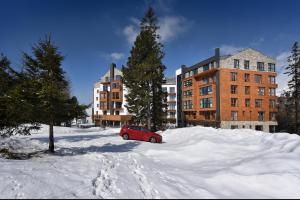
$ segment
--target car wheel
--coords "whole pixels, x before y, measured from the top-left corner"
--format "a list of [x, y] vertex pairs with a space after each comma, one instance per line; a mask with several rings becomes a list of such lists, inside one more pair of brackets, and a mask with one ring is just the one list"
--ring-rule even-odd
[[150, 140], [151, 143], [156, 143], [156, 140], [153, 136]]
[[124, 134], [123, 137], [124, 140], [128, 140], [129, 138], [128, 134]]

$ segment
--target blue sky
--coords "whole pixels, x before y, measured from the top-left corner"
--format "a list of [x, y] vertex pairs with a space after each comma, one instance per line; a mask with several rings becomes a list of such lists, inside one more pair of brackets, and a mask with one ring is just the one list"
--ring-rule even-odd
[[1, 10], [0, 51], [9, 57], [16, 68], [21, 68], [21, 55], [23, 51], [30, 52], [31, 46], [50, 32], [56, 44], [66, 57], [63, 66], [72, 85], [72, 93], [77, 96], [82, 103], [91, 103], [93, 84], [107, 71], [111, 62], [115, 62], [118, 67], [126, 64], [133, 40], [139, 30], [137, 24], [143, 16], [149, 5], [153, 6], [158, 16], [162, 40], [165, 54], [164, 63], [167, 67], [166, 76], [173, 75], [182, 64], [192, 65], [212, 55], [215, 47], [221, 47], [222, 53], [230, 53], [245, 47], [251, 47], [259, 50], [277, 59], [279, 75], [277, 79], [279, 83], [279, 90], [285, 88], [287, 77], [283, 73], [282, 66], [286, 65], [286, 57], [293, 43], [300, 40], [300, 1], [284, 0], [280, 1], [272, 0], [217, 0], [213, 1], [195, 0], [114, 0], [14, 0], [0, 0]]

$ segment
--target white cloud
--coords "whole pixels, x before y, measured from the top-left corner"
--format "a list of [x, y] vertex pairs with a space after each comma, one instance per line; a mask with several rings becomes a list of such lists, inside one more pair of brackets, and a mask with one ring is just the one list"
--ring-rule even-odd
[[221, 45], [220, 48], [221, 55], [230, 55], [238, 52], [242, 50], [243, 48], [244, 50], [244, 47], [240, 47], [231, 45]]
[[277, 79], [278, 87], [277, 91], [277, 95], [280, 95], [284, 90], [288, 89], [288, 82], [290, 79], [290, 77], [286, 74], [284, 74], [285, 70], [285, 68], [288, 64], [287, 59], [290, 54], [290, 52], [282, 52], [276, 57], [277, 65], [277, 70], [278, 74]]
[[106, 54], [108, 53], [103, 53], [101, 56], [107, 60], [111, 62], [116, 62], [123, 58], [124, 58], [125, 55], [123, 53], [113, 52], [114, 53]]
[[123, 58], [124, 56], [124, 54], [122, 53], [118, 53], [114, 52], [116, 53], [111, 53], [110, 56], [113, 61], [117, 61]]
[[127, 40], [130, 44], [133, 44], [139, 32], [139, 30], [137, 26], [135, 25], [131, 25], [133, 24], [126, 26], [123, 30], [123, 34], [124, 34]]
[[[182, 33], [189, 29], [189, 27], [193, 24], [185, 18], [181, 16], [165, 16], [158, 19], [158, 24], [159, 28], [158, 33], [160, 36], [161, 42], [167, 42], [175, 38]], [[131, 24], [125, 26], [123, 30], [123, 34], [126, 38], [129, 44], [133, 44], [140, 30], [139, 25], [140, 23], [138, 19], [134, 18], [130, 18]]]
[[171, 40], [175, 38], [182, 33], [188, 30], [191, 25], [191, 22], [190, 22], [185, 18], [181, 16], [166, 16], [161, 18], [160, 17], [158, 25], [160, 28], [158, 31], [159, 34], [162, 42], [166, 42]]

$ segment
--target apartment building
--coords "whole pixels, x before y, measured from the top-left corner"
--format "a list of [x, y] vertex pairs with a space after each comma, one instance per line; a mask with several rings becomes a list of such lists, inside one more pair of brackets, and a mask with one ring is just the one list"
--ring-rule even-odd
[[276, 101], [277, 101], [276, 92], [277, 85], [276, 80], [277, 73], [275, 69], [276, 61], [260, 52], [251, 48], [245, 49], [232, 55], [220, 55], [220, 49], [216, 48], [213, 56], [190, 67], [183, 66], [176, 71], [177, 103], [177, 125], [180, 127], [192, 125], [200, 125], [233, 129], [238, 128], [246, 128], [260, 130], [267, 132], [274, 132], [277, 125], [275, 117], [277, 112]]
[[128, 112], [125, 106], [126, 104], [126, 100], [125, 95], [127, 91], [125, 87], [122, 83], [121, 76], [122, 78], [122, 72], [118, 69], [117, 69], [115, 64], [112, 64], [109, 71], [103, 76], [102, 76], [100, 80], [94, 84], [93, 99], [93, 109], [92, 118], [93, 122], [97, 125], [104, 126], [112, 126], [119, 127], [129, 122], [132, 116]]
[[176, 124], [177, 112], [177, 108], [176, 104], [177, 100], [176, 85], [176, 78], [174, 77], [168, 77], [170, 78], [166, 78], [162, 86], [163, 91], [164, 91], [168, 93], [167, 100], [168, 107], [167, 112], [167, 121], [171, 126], [171, 124], [175, 125]]

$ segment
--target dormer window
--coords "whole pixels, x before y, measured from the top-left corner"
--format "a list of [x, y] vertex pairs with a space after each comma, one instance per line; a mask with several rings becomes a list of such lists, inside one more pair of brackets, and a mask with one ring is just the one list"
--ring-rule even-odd
[[257, 62], [257, 70], [260, 71], [265, 71], [264, 68], [264, 63], [262, 62]]
[[239, 68], [239, 60], [238, 59], [234, 59], [234, 68]]
[[275, 72], [275, 64], [273, 63], [268, 63], [268, 71], [271, 72]]
[[244, 69], [249, 69], [250, 65], [250, 64], [249, 60], [244, 60]]

